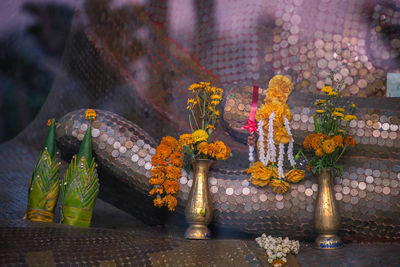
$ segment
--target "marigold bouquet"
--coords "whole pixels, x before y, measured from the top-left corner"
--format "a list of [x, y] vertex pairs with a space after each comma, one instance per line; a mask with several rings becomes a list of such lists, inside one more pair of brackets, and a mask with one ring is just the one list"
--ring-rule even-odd
[[347, 109], [339, 106], [340, 92], [343, 87], [343, 81], [335, 81], [334, 77], [335, 71], [330, 74], [331, 85], [324, 86], [321, 91], [325, 93], [325, 99], [317, 99], [314, 104], [317, 108], [316, 112], [313, 116], [315, 128], [315, 132], [309, 135], [304, 139], [303, 144], [304, 148], [314, 154], [310, 160], [305, 157], [308, 162], [307, 169], [315, 173], [325, 170], [331, 170], [335, 174], [340, 175], [343, 171], [342, 167], [338, 162], [348, 147], [354, 147], [356, 143], [352, 136], [348, 136], [348, 127], [351, 121], [358, 119], [354, 114], [356, 108], [355, 104], [351, 104]]
[[[251, 165], [246, 171], [251, 174], [250, 181], [256, 186], [263, 187], [268, 185], [272, 187], [274, 192], [281, 194], [285, 193], [289, 189], [290, 183], [296, 183], [303, 179], [305, 172], [296, 168], [296, 162], [293, 153], [293, 146], [294, 142], [290, 127], [290, 121], [292, 117], [289, 107], [286, 102], [293, 88], [293, 84], [288, 77], [281, 75], [275, 75], [269, 82], [264, 103], [257, 111], [256, 116], [258, 123], [258, 127], [257, 131], [259, 135], [258, 142], [257, 142], [259, 161]], [[289, 172], [284, 173], [284, 159], [286, 154], [292, 168]], [[286, 143], [288, 148], [285, 153], [285, 148]]]
[[218, 107], [222, 99], [223, 89], [214, 87], [208, 82], [193, 83], [188, 89], [192, 94], [187, 103], [187, 108], [189, 111], [189, 121], [191, 132], [180, 135], [179, 141], [171, 136], [164, 137], [156, 150], [156, 154], [152, 158], [153, 169], [151, 171], [151, 178], [148, 182], [154, 186], [149, 193], [156, 196], [153, 203], [157, 207], [167, 206], [170, 211], [174, 210], [177, 204], [177, 200], [175, 196], [179, 189], [179, 185], [178, 180], [181, 175], [181, 168], [183, 167], [187, 170], [189, 170], [193, 161], [199, 159], [225, 160], [231, 156], [231, 150], [221, 141], [216, 141], [212, 142], [212, 135], [215, 130], [215, 125], [218, 121], [220, 114]]

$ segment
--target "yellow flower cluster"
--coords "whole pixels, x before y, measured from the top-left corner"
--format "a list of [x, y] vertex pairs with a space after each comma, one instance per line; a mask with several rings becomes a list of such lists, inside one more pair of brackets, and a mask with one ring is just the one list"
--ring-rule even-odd
[[156, 154], [152, 158], [153, 169], [151, 169], [151, 177], [149, 181], [153, 186], [149, 193], [151, 195], [157, 195], [153, 202], [156, 207], [167, 206], [170, 211], [174, 211], [177, 204], [177, 201], [174, 195], [178, 192], [179, 188], [178, 180], [181, 176], [182, 158], [182, 149], [178, 141], [174, 138], [170, 136], [166, 136], [161, 141], [156, 150]]
[[194, 131], [191, 136], [192, 136], [192, 142], [195, 143], [206, 141], [207, 141], [209, 136], [205, 130], [200, 129], [195, 131]]
[[[271, 164], [268, 167], [264, 166], [262, 162], [258, 161], [249, 167], [246, 172], [251, 174], [250, 180], [254, 185], [259, 187], [263, 187], [268, 185], [272, 187], [274, 192], [281, 194], [285, 193], [289, 188], [289, 183], [279, 178], [278, 172], [276, 166]], [[306, 173], [302, 170], [293, 169], [285, 174], [286, 179], [290, 182], [296, 183], [303, 179], [305, 174]]]
[[214, 86], [211, 86], [211, 83], [207, 82], [200, 82], [198, 83], [194, 83], [187, 89], [193, 93], [193, 98], [189, 98], [187, 102], [187, 109], [191, 110], [198, 104], [200, 105], [205, 100], [201, 98], [202, 94], [206, 94], [210, 101], [206, 102], [208, 110], [213, 111], [218, 104], [222, 101], [223, 90]]

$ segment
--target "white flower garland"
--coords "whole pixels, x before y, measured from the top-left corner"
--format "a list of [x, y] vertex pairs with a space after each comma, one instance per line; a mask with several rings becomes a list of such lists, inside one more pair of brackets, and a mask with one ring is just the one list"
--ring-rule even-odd
[[264, 132], [263, 130], [264, 120], [260, 120], [258, 123], [258, 134], [259, 132], [258, 147], [259, 151], [258, 151], [260, 163], [261, 161], [264, 165], [265, 160], [265, 156], [264, 141]]
[[294, 139], [293, 139], [290, 127], [290, 124], [285, 115], [284, 120], [284, 124], [287, 132], [291, 137], [291, 139], [289, 143], [288, 148], [287, 155], [291, 165], [292, 166], [294, 167], [296, 164], [296, 163], [293, 156], [293, 147]]
[[283, 143], [279, 143], [279, 149], [278, 166], [278, 172], [279, 178], [283, 178], [285, 177], [284, 174], [283, 168], [284, 152], [284, 145]]
[[268, 141], [267, 153], [267, 157], [265, 161], [264, 165], [267, 166], [269, 162], [275, 163], [276, 161], [276, 150], [274, 140], [274, 130], [273, 126], [275, 117], [275, 112], [272, 112], [269, 117], [268, 130], [268, 138], [267, 143]]

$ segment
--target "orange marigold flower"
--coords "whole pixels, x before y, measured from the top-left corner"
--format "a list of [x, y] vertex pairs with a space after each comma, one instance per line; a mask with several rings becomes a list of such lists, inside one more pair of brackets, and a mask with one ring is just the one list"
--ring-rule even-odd
[[92, 109], [87, 109], [85, 112], [85, 119], [88, 120], [95, 120], [96, 116], [96, 112]]
[[288, 98], [288, 94], [276, 87], [268, 88], [268, 89], [266, 93], [266, 99], [265, 97], [267, 103], [272, 102], [272, 100], [275, 100], [282, 103], [286, 102]]
[[216, 158], [218, 160], [225, 160], [229, 157], [230, 153], [230, 149], [221, 141], [217, 141], [209, 145], [211, 152], [212, 156]]
[[169, 194], [168, 194], [162, 199], [164, 203], [169, 207], [167, 208], [171, 211], [174, 211], [177, 204], [177, 199], [173, 196]]
[[172, 149], [173, 149], [178, 145], [178, 141], [174, 138], [170, 136], [167, 136], [163, 137], [160, 143], [160, 145], [163, 145], [168, 146]]
[[306, 167], [309, 172], [311, 169], [311, 165], [309, 164], [307, 164]]
[[316, 134], [310, 134], [304, 139], [303, 144], [304, 148], [308, 149], [312, 149], [313, 148], [312, 145], [312, 140], [315, 135]]
[[180, 146], [191, 145], [192, 143], [192, 135], [190, 134], [182, 134], [179, 138], [179, 144]]
[[212, 152], [210, 146], [207, 142], [201, 142], [197, 147], [198, 151], [203, 154], [207, 156], [211, 155]]
[[[51, 121], [54, 119], [48, 119], [47, 124], [47, 126], [50, 126], [51, 125]], [[57, 124], [57, 122], [55, 122], [55, 127]]]
[[322, 148], [323, 148], [323, 150], [326, 154], [330, 154], [334, 152], [336, 148], [336, 144], [334, 140], [332, 139], [328, 139], [330, 140], [324, 140]]
[[159, 185], [163, 183], [165, 179], [164, 178], [160, 178], [152, 177], [149, 181], [149, 183], [155, 185]]
[[159, 156], [155, 155], [151, 157], [152, 165], [155, 166], [167, 166], [168, 164], [165, 159]]
[[341, 147], [342, 149], [343, 145], [343, 137], [341, 135], [337, 135], [332, 138], [334, 141], [337, 147]]
[[179, 183], [176, 181], [175, 180], [173, 181], [169, 179], [166, 179], [163, 185], [166, 193], [169, 194], [176, 194], [179, 189]]
[[150, 170], [151, 174], [152, 177], [157, 178], [163, 178], [165, 177], [165, 173], [166, 167], [162, 166], [154, 166], [154, 168]]
[[345, 139], [345, 143], [347, 146], [354, 147], [356, 144], [356, 142], [353, 137], [349, 136], [348, 135]]
[[324, 139], [319, 135], [317, 134], [313, 136], [311, 143], [312, 148], [315, 150], [321, 149], [322, 147], [322, 143], [321, 139]]
[[165, 170], [166, 176], [166, 177], [171, 179], [176, 180], [180, 178], [181, 176], [181, 169], [179, 167], [173, 166], [166, 166], [166, 172]]
[[168, 158], [171, 155], [172, 151], [172, 147], [165, 144], [161, 144], [157, 147], [156, 151], [156, 155], [164, 159]]
[[149, 193], [150, 195], [159, 194], [163, 194], [164, 190], [160, 187], [161, 188], [152, 188]]
[[159, 207], [159, 208], [163, 206], [164, 204], [164, 199], [159, 198], [155, 198], [153, 201], [153, 203], [155, 207]]
[[171, 154], [169, 161], [169, 163], [177, 167], [182, 167], [182, 155], [180, 151], [179, 150], [175, 150], [177, 151], [173, 151], [175, 152]]
[[323, 150], [322, 148], [319, 148], [315, 150], [315, 155], [321, 157], [324, 155]]

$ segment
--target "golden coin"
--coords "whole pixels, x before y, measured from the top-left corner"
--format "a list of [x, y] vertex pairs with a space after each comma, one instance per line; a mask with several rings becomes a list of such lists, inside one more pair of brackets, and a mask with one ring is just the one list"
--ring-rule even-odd
[[227, 105], [226, 104], [225, 109], [226, 112], [230, 112], [231, 110], [231, 106]]
[[375, 87], [379, 89], [383, 87], [383, 85], [384, 85], [382, 80], [378, 79], [374, 82]]
[[349, 90], [350, 90], [351, 94], [357, 94], [359, 92], [359, 88], [355, 85], [352, 85]]
[[350, 58], [350, 51], [348, 50], [343, 50], [342, 55], [342, 57], [347, 59]]
[[358, 69], [360, 69], [362, 67], [362, 63], [358, 61], [353, 65]]
[[273, 55], [271, 54], [266, 54], [264, 58], [265, 62], [271, 62], [273, 58]]
[[358, 72], [359, 71], [355, 68], [351, 68], [350, 71], [351, 76], [357, 76]]
[[278, 35], [276, 35], [273, 37], [273, 41], [276, 43], [280, 43], [281, 39], [282, 38]]
[[359, 70], [359, 74], [362, 76], [366, 76], [368, 74], [368, 70], [366, 68], [362, 68]]
[[320, 40], [316, 40], [314, 44], [316, 48], [320, 49], [324, 47], [324, 41]]
[[227, 102], [227, 103], [229, 106], [233, 106], [235, 103], [236, 102], [232, 99], [229, 99]]
[[307, 47], [303, 46], [300, 48], [300, 53], [303, 54], [304, 54], [308, 51]]
[[374, 129], [380, 129], [381, 125], [380, 122], [376, 121], [375, 121], [372, 126]]
[[309, 51], [307, 54], [308, 59], [309, 58], [313, 58], [315, 55], [313, 51]]
[[367, 81], [363, 79], [360, 79], [357, 83], [358, 87], [363, 88], [367, 87]]
[[238, 105], [238, 109], [241, 111], [242, 111], [246, 108], [245, 107], [242, 103]]
[[319, 49], [316, 51], [316, 55], [319, 59], [320, 58], [324, 57], [325, 52], [323, 51], [325, 50]]

